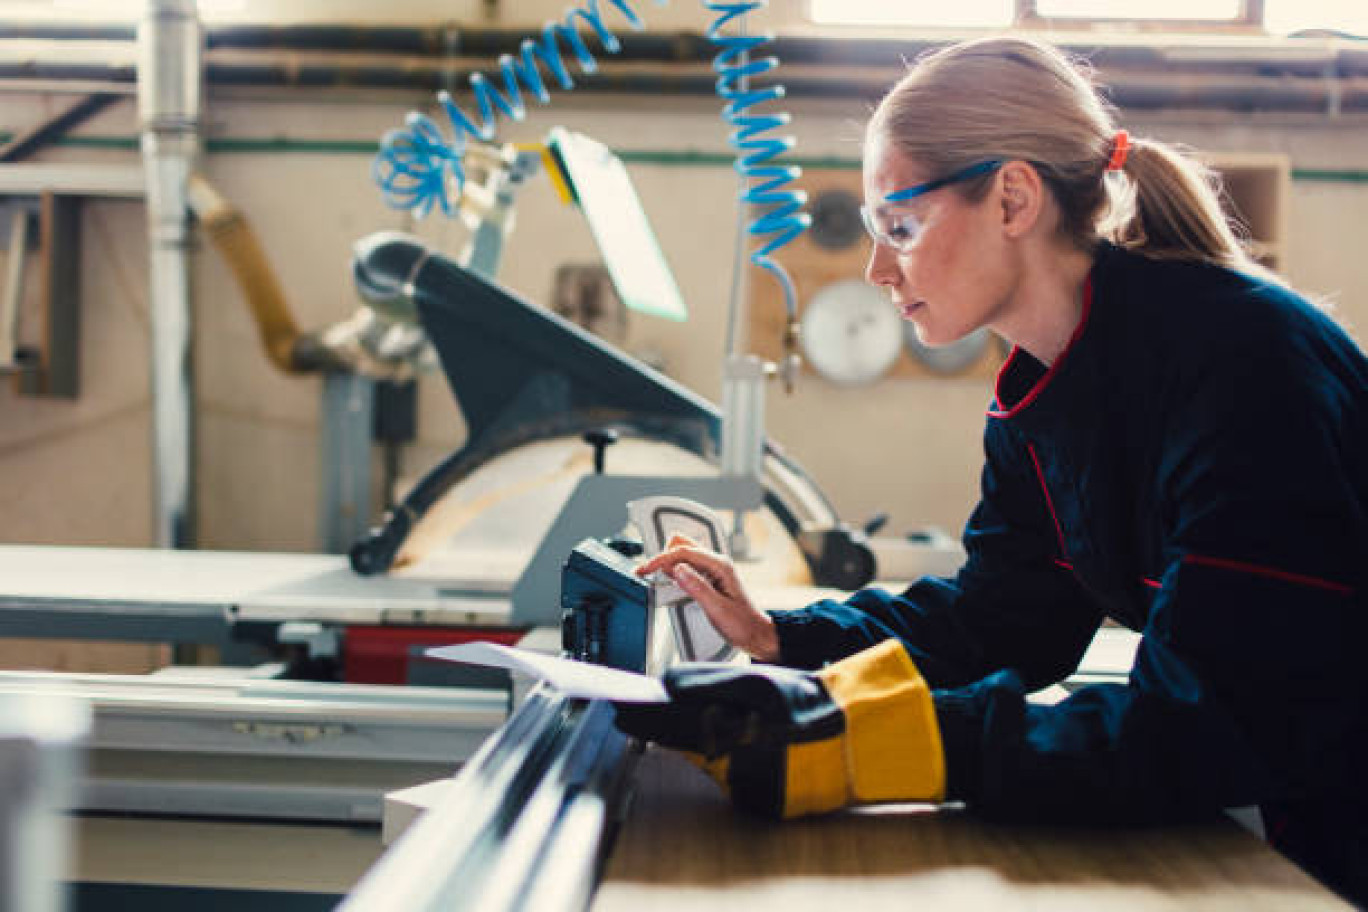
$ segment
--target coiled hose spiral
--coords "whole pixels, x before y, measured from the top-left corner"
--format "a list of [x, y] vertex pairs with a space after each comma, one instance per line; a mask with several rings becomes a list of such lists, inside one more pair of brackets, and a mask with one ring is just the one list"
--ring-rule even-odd
[[[569, 10], [562, 20], [546, 22], [538, 39], [524, 39], [517, 57], [505, 54], [498, 63], [502, 89], [480, 72], [469, 77], [477, 115], [473, 119], [443, 90], [437, 98], [452, 128], [449, 136], [427, 115], [411, 111], [404, 128], [386, 132], [372, 171], [387, 204], [422, 217], [438, 206], [448, 217], [455, 213], [465, 181], [463, 160], [469, 138], [492, 141], [500, 114], [517, 122], [526, 118], [525, 90], [543, 105], [552, 100], [541, 70], [545, 69], [565, 91], [575, 88], [566, 60], [567, 47], [584, 75], [597, 72], [597, 62], [578, 26], [597, 39], [605, 53], [619, 53], [622, 44], [606, 23], [601, 0], [589, 0], [581, 7]], [[773, 38], [764, 34], [729, 34], [726, 30], [769, 1], [723, 2], [704, 1], [706, 9], [717, 14], [706, 35], [719, 49], [714, 61], [718, 95], [727, 102], [722, 115], [734, 128], [728, 140], [738, 153], [735, 168], [744, 177], [741, 201], [760, 210], [746, 230], [751, 237], [767, 237], [749, 256], [753, 263], [773, 275], [781, 285], [791, 325], [797, 306], [792, 280], [772, 255], [802, 233], [808, 225], [805, 194], [788, 186], [800, 176], [800, 168], [777, 164], [775, 160], [793, 147], [793, 138], [772, 135], [791, 121], [786, 112], [758, 113], [758, 106], [784, 98], [784, 88], [776, 83], [751, 89], [751, 79], [771, 73], [779, 66], [777, 58], [752, 56]], [[636, 31], [645, 25], [627, 0], [606, 0]]]

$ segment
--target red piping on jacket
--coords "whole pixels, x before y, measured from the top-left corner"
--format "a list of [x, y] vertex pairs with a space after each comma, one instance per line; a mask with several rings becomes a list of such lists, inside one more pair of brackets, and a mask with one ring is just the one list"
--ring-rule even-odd
[[1266, 841], [1270, 844], [1278, 847], [1289, 823], [1289, 816], [1285, 814], [1269, 814], [1260, 807], [1260, 811], [1264, 824]]
[[1198, 555], [1186, 555], [1183, 559], [1184, 563], [1206, 566], [1264, 576], [1310, 587], [1319, 588], [1347, 596], [1353, 593], [1353, 588], [1342, 584], [1316, 577], [1293, 573], [1269, 567], [1221, 558]]
[[1141, 581], [1145, 586], [1156, 589], [1162, 589], [1162, 584], [1158, 581], [1148, 578], [1142, 578]]
[[1014, 346], [1009, 356], [997, 373], [994, 391], [994, 401], [998, 405], [997, 409], [989, 409], [987, 413], [990, 417], [1005, 419], [1012, 418], [1032, 403], [1043, 391], [1056, 374], [1083, 333], [1089, 320], [1093, 297], [1093, 288], [1091, 276], [1085, 281], [1081, 318], [1065, 349], [1054, 361], [1044, 376], [1036, 382], [1023, 398], [1008, 410], [1003, 411], [1001, 385], [1006, 374], [1021, 350], [1019, 346]]
[[[1051, 496], [1048, 489], [1042, 469], [1033, 444], [1028, 444], [1027, 448], [1030, 455], [1046, 501], [1047, 506], [1056, 530], [1060, 551], [1061, 558], [1068, 559], [1068, 550], [1066, 546], [1061, 524], [1056, 513]], [[1074, 569], [1069, 565], [1070, 570]]]

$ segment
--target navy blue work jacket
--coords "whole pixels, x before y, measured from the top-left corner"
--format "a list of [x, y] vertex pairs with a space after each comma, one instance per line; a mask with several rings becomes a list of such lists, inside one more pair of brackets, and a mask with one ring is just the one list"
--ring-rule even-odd
[[[1343, 330], [1317, 308], [1283, 287], [1213, 266], [1155, 261], [1104, 244], [1090, 276], [1083, 318], [1067, 350], [1049, 369], [1018, 348], [1003, 366], [987, 421], [981, 499], [963, 533], [968, 560], [954, 579], [923, 578], [899, 595], [873, 589], [774, 616], [784, 664], [813, 669], [893, 636], [901, 639], [933, 688], [946, 751], [949, 794], [989, 816], [1046, 821], [1158, 822], [1239, 806], [1261, 805], [1272, 842], [1342, 889], [1368, 903], [1368, 785], [1368, 642], [1364, 592], [1368, 561], [1368, 361]], [[1026, 703], [1023, 694], [1069, 676], [1105, 617], [1144, 634], [1127, 684], [1089, 685], [1053, 707]]]

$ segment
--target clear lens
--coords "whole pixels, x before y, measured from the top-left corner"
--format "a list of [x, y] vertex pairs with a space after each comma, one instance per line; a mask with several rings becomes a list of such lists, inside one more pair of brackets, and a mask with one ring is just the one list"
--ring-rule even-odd
[[915, 244], [921, 230], [921, 224], [915, 215], [886, 206], [872, 208], [863, 205], [860, 210], [865, 229], [874, 242], [900, 252], [906, 252]]

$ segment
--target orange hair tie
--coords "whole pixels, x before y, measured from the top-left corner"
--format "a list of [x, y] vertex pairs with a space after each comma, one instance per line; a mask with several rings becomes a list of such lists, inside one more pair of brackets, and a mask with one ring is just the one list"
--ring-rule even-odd
[[1117, 132], [1114, 139], [1112, 153], [1105, 169], [1108, 172], [1122, 171], [1131, 148], [1130, 134], [1123, 129]]

